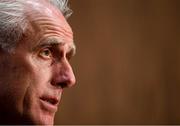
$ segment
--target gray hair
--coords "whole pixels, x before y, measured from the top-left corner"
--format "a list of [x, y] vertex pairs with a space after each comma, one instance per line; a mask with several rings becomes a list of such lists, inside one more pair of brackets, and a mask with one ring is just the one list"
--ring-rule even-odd
[[[23, 34], [24, 34], [26, 30], [28, 25], [28, 21], [25, 15], [25, 11], [24, 9], [26, 5], [27, 7], [26, 0], [0, 0], [0, 47], [4, 50], [10, 52], [12, 52], [16, 46], [19, 41], [23, 38]], [[51, 4], [59, 9], [66, 19], [72, 14], [72, 10], [68, 7], [68, 0], [45, 0], [47, 1], [51, 3]], [[33, 1], [35, 0], [30, 0]]]

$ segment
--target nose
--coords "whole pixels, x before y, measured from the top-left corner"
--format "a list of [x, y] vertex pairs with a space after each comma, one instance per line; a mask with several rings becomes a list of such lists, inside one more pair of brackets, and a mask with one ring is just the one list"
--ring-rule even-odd
[[56, 76], [55, 74], [53, 81], [54, 79], [53, 83], [54, 82], [53, 84], [59, 87], [63, 88], [68, 87], [73, 87], [71, 86], [75, 85], [76, 79], [75, 80], [75, 76], [74, 74], [71, 66], [69, 62], [65, 59], [65, 61], [64, 59], [61, 63], [57, 64], [54, 71], [57, 71], [55, 72]]

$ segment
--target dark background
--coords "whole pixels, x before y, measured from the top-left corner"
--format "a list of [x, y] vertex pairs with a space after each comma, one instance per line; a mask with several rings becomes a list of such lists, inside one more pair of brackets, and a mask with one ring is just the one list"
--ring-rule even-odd
[[70, 89], [65, 89], [59, 109], [55, 120], [55, 124], [180, 124], [180, 0], [70, 0], [70, 6], [74, 13], [68, 20], [74, 31], [74, 38], [77, 48], [77, 53], [71, 62], [76, 76], [77, 82], [76, 86]]

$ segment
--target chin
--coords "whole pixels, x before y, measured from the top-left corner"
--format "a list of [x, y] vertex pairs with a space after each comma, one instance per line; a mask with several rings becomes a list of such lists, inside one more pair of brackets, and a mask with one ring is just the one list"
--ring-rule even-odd
[[38, 124], [41, 125], [54, 125], [54, 117], [48, 116], [43, 116], [41, 120], [40, 120]]
[[55, 114], [42, 112], [36, 111], [30, 114], [31, 113], [29, 113], [25, 115], [24, 114], [23, 120], [23, 124], [26, 125], [54, 125], [54, 118]]
[[26, 125], [54, 125], [54, 118], [46, 117], [42, 117], [41, 119], [37, 119], [27, 118], [23, 119], [23, 124]]

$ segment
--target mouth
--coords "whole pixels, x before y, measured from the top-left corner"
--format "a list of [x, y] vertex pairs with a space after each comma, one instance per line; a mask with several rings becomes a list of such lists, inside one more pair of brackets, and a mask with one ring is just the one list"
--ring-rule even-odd
[[56, 106], [58, 102], [57, 98], [49, 97], [41, 97], [40, 99], [52, 105]]
[[57, 97], [49, 96], [42, 96], [44, 97], [40, 97], [41, 106], [43, 110], [54, 113], [55, 111], [56, 113], [57, 109], [59, 101]]

